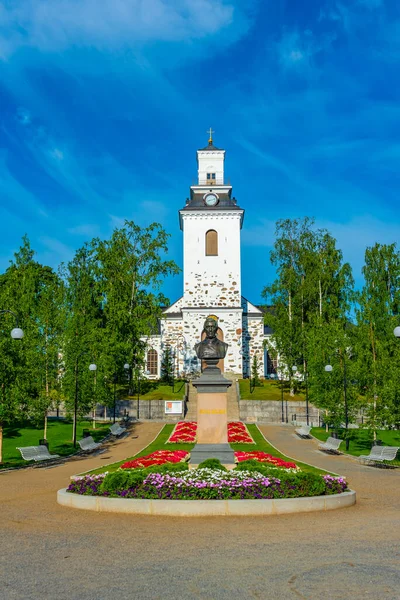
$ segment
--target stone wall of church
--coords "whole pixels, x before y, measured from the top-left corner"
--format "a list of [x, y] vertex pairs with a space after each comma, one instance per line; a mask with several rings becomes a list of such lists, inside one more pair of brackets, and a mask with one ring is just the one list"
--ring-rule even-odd
[[[240, 252], [240, 223], [241, 215], [237, 213], [220, 212], [216, 210], [211, 213], [197, 212], [182, 215], [184, 238], [184, 299], [183, 306], [188, 307], [239, 307], [241, 303]], [[218, 256], [206, 256], [206, 234], [211, 228], [218, 233]]]
[[264, 327], [262, 314], [260, 317], [248, 317], [245, 313], [243, 316], [243, 377], [250, 377], [252, 364], [255, 356], [258, 358], [258, 373], [260, 377], [264, 377]]
[[227, 354], [224, 361], [224, 367], [225, 371], [241, 374], [242, 370], [241, 339], [242, 332], [241, 321], [241, 310], [222, 311], [214, 308], [211, 310], [183, 311], [183, 332], [184, 342], [181, 349], [179, 363], [184, 371], [189, 372], [198, 371], [200, 368], [200, 364], [195, 354], [194, 347], [201, 339], [204, 322], [207, 317], [210, 313], [218, 317], [218, 322], [219, 326], [222, 331], [224, 340], [229, 346]]

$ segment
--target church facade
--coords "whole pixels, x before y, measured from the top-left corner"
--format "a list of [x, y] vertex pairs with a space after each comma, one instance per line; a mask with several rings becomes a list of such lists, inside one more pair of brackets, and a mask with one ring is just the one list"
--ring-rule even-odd
[[211, 135], [208, 145], [197, 151], [198, 183], [190, 187], [190, 195], [179, 214], [179, 221], [183, 236], [183, 295], [169, 307], [164, 309], [159, 325], [159, 334], [147, 337], [147, 377], [160, 377], [163, 353], [168, 345], [173, 358], [176, 376], [200, 371], [201, 367], [194, 350], [195, 344], [200, 341], [205, 319], [211, 315], [218, 319], [218, 337], [229, 345], [228, 351], [221, 367], [223, 371], [244, 377], [250, 376], [253, 359], [257, 357], [260, 377], [264, 375], [264, 323], [262, 311], [241, 295], [241, 231], [244, 219], [244, 212], [232, 194], [232, 186], [226, 183], [224, 174], [225, 150], [215, 147]]

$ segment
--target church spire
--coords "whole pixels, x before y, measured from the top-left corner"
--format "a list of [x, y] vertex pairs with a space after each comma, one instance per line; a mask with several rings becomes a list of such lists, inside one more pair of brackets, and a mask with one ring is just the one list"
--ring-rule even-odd
[[216, 132], [214, 131], [213, 131], [211, 127], [210, 128], [207, 133], [209, 134], [208, 144], [211, 145], [213, 145], [213, 141], [212, 134]]

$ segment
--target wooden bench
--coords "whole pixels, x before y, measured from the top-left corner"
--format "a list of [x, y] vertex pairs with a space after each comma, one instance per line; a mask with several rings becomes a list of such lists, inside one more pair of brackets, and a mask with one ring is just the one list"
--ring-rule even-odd
[[309, 438], [311, 437], [310, 433], [311, 429], [311, 426], [309, 425], [305, 425], [301, 427], [296, 429], [295, 430], [296, 434], [303, 438]]
[[78, 441], [79, 445], [80, 446], [82, 451], [91, 451], [96, 449], [100, 447], [102, 443], [96, 443], [91, 435]]
[[328, 437], [328, 438], [325, 443], [322, 443], [317, 446], [320, 450], [328, 452], [337, 454], [341, 454], [340, 450], [339, 452], [339, 447], [343, 440], [331, 437]]
[[24, 460], [29, 461], [33, 460], [37, 462], [39, 461], [55, 459], [61, 456], [54, 454], [55, 455], [50, 454], [48, 448], [44, 445], [38, 445], [40, 446], [20, 447], [17, 448], [20, 452]]
[[126, 428], [116, 423], [110, 427], [110, 430], [111, 434], [117, 437], [121, 435], [127, 431]]

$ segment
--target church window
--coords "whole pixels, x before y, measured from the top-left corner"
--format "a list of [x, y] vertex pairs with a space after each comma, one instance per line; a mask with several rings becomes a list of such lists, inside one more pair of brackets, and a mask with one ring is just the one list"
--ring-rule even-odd
[[207, 183], [210, 184], [216, 184], [216, 174], [214, 173], [207, 173]]
[[156, 350], [152, 349], [148, 351], [147, 356], [147, 371], [148, 369], [150, 375], [157, 375], [158, 369], [158, 354]]
[[206, 232], [206, 256], [217, 256], [218, 254], [218, 235], [216, 231], [214, 230], [210, 230]]

